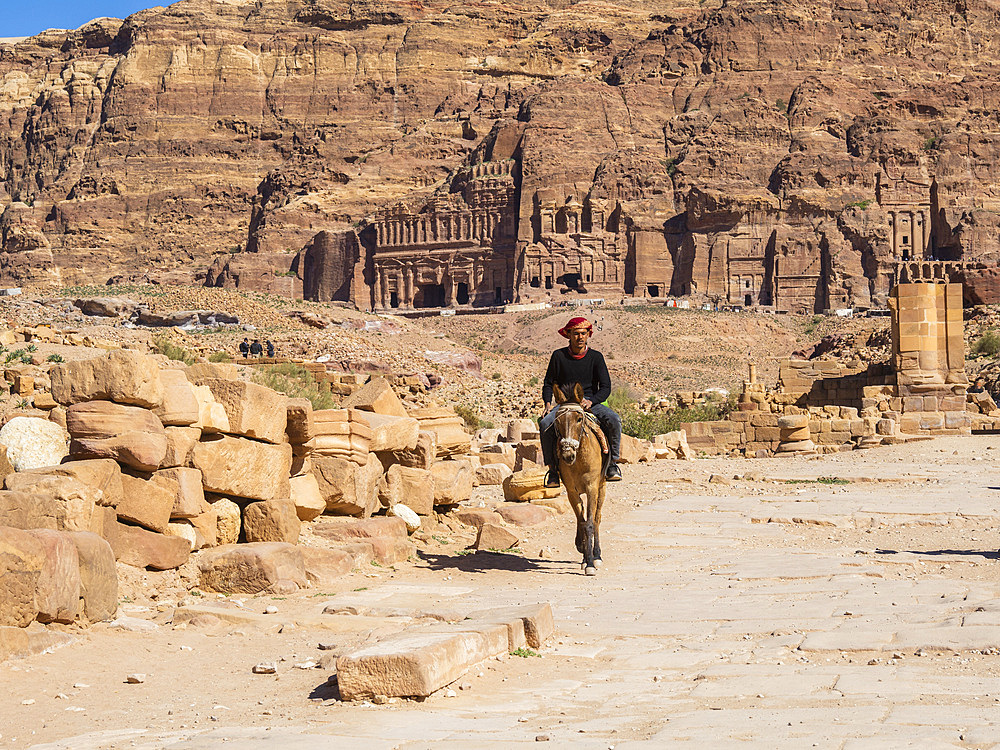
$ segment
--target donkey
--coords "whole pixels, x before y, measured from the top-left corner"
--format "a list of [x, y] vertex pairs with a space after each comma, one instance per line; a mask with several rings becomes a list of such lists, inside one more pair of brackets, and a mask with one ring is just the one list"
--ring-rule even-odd
[[[602, 563], [599, 536], [601, 511], [605, 496], [605, 472], [606, 466], [599, 426], [581, 404], [585, 397], [582, 386], [577, 383], [569, 396], [556, 385], [552, 386], [558, 411], [553, 427], [557, 436], [557, 451], [560, 475], [567, 489], [569, 499], [577, 518], [576, 549], [583, 554], [583, 565], [586, 575], [595, 575]], [[588, 502], [585, 508], [581, 498], [585, 493]]]

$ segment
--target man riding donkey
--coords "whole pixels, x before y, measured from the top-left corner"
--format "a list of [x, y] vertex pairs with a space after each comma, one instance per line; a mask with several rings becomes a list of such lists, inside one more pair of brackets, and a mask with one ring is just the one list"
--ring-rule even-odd
[[575, 384], [579, 384], [583, 391], [582, 407], [594, 415], [607, 439], [610, 456], [605, 475], [606, 481], [621, 481], [622, 475], [617, 464], [621, 439], [621, 423], [617, 413], [602, 403], [611, 395], [611, 380], [603, 355], [587, 345], [594, 329], [592, 323], [583, 317], [574, 317], [558, 332], [569, 341], [569, 346], [552, 352], [544, 380], [542, 393], [546, 411], [539, 421], [542, 454], [548, 470], [545, 480], [545, 487], [555, 488], [560, 486], [559, 461], [556, 452], [557, 435], [554, 428], [557, 412], [554, 402], [554, 385], [562, 392], [572, 392]]

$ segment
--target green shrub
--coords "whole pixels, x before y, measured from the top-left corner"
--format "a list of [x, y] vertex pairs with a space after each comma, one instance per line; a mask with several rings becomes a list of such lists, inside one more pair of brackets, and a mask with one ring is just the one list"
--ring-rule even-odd
[[991, 329], [985, 332], [976, 340], [972, 346], [972, 354], [979, 355], [996, 356], [1000, 351], [1000, 335], [995, 330]]
[[483, 422], [474, 408], [466, 404], [458, 404], [453, 407], [456, 414], [461, 417], [469, 429], [475, 431], [485, 426]]
[[194, 355], [186, 349], [175, 344], [165, 337], [159, 337], [154, 342], [153, 348], [155, 352], [163, 355], [170, 359], [182, 362], [187, 365], [191, 365], [195, 363], [196, 359]]
[[300, 365], [288, 363], [255, 368], [251, 381], [293, 398], [304, 398], [310, 401], [314, 409], [320, 410], [332, 408], [336, 405], [333, 396], [329, 393], [321, 390], [310, 372]]
[[620, 413], [626, 410], [635, 408], [637, 403], [637, 399], [631, 390], [626, 386], [618, 386], [613, 388], [612, 392], [606, 401], [607, 406], [615, 411]]
[[211, 353], [208, 358], [209, 362], [217, 363], [232, 362], [233, 358], [228, 352], [222, 351]]
[[679, 408], [672, 411], [657, 411], [646, 413], [640, 412], [636, 407], [629, 407], [619, 412], [622, 422], [622, 433], [641, 439], [650, 440], [656, 435], [679, 430], [682, 423], [690, 422], [722, 420], [728, 410], [728, 404], [704, 404], [686, 408]]
[[56, 353], [52, 353], [45, 359], [49, 362], [54, 363], [61, 363], [65, 361], [65, 360], [60, 354]]

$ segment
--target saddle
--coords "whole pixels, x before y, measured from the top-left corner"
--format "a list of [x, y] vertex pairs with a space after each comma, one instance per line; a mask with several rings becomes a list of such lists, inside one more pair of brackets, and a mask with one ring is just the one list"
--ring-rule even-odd
[[586, 420], [587, 425], [596, 436], [600, 444], [602, 454], [609, 454], [609, 447], [607, 438], [596, 417], [590, 412], [585, 412]]

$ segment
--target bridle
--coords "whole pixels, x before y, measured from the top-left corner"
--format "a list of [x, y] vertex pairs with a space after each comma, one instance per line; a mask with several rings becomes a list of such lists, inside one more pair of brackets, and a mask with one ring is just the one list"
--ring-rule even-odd
[[[580, 447], [586, 423], [587, 413], [582, 405], [574, 402], [565, 402], [558, 406], [554, 426], [559, 440], [558, 444], [561, 454], [564, 449], [575, 457], [576, 453]], [[572, 425], [578, 428], [577, 436], [573, 437], [568, 434], [564, 434], [561, 427], [565, 417], [571, 414], [579, 414], [581, 418]]]

